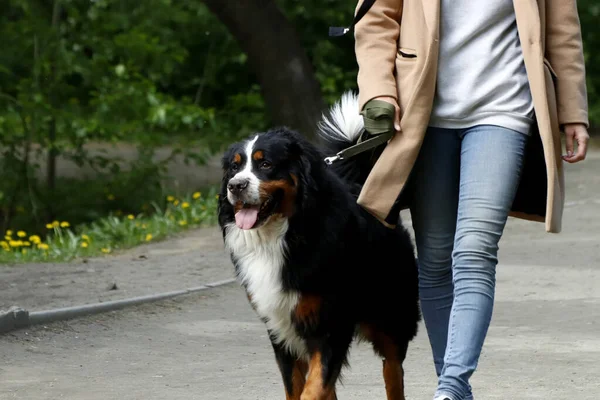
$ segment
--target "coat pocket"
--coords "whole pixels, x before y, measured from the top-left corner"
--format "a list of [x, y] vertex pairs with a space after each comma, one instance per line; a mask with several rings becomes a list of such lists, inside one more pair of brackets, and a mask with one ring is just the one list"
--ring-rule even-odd
[[403, 47], [399, 47], [401, 48], [398, 48], [398, 55], [403, 58], [408, 59], [412, 59], [417, 58], [417, 54], [416, 50], [408, 48]]

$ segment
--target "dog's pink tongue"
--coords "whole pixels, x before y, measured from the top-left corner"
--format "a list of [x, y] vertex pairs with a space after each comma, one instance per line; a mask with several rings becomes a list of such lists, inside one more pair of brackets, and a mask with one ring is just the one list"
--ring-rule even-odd
[[243, 208], [235, 214], [236, 224], [239, 228], [247, 230], [252, 228], [255, 224], [257, 220], [258, 216], [258, 208], [251, 207], [253, 208]]

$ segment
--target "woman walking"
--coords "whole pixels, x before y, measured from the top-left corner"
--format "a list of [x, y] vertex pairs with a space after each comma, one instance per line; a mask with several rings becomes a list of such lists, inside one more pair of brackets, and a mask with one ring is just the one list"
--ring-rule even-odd
[[[481, 2], [466, 0], [377, 0], [355, 29], [360, 108], [369, 129], [369, 109], [381, 101], [391, 103], [397, 111], [393, 122], [396, 133], [386, 146], [368, 178], [359, 197], [359, 203], [386, 224], [393, 225], [401, 208], [410, 207], [418, 252], [421, 305], [438, 378], [435, 400], [474, 399], [469, 381], [476, 368], [492, 316], [498, 247], [508, 215], [545, 223], [546, 232], [560, 232], [564, 198], [563, 161], [574, 163], [586, 158], [588, 118], [583, 52], [576, 0], [496, 0]], [[561, 155], [561, 130], [565, 134], [566, 154]]]

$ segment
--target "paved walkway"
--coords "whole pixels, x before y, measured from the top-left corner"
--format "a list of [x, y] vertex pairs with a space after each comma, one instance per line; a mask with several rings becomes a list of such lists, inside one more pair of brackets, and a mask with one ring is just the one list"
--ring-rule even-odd
[[[0, 336], [0, 399], [50, 400], [55, 399], [89, 400], [100, 399], [144, 400], [157, 399], [187, 400], [284, 399], [282, 386], [263, 325], [255, 316], [238, 286], [233, 284], [175, 300], [19, 331]], [[600, 154], [595, 153], [583, 165], [567, 165], [568, 196], [563, 231], [560, 235], [545, 234], [541, 224], [511, 220], [501, 244], [496, 308], [479, 369], [472, 381], [477, 399], [516, 399], [597, 400], [600, 383], [600, 173]], [[379, 362], [365, 345], [353, 349], [350, 370], [345, 373], [345, 384], [339, 388], [339, 400], [385, 398]], [[410, 347], [406, 370], [407, 397], [412, 400], [430, 400], [435, 387], [435, 378], [425, 331], [422, 325], [419, 335]], [[193, 265], [204, 253], [199, 242], [198, 249], [151, 256], [145, 268], [138, 268], [141, 277], [149, 270], [159, 271], [161, 262], [173, 278], [180, 259]], [[218, 243], [216, 230], [204, 231], [213, 240], [211, 262], [202, 264], [229, 277], [232, 268]], [[185, 275], [186, 288], [207, 282], [203, 276]], [[132, 268], [130, 284], [134, 286], [136, 274]], [[0, 291], [3, 304], [6, 292]]]

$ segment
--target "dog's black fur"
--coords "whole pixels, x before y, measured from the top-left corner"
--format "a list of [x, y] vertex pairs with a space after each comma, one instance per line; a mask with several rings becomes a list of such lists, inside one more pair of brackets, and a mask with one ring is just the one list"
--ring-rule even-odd
[[[409, 344], [416, 334], [420, 313], [418, 302], [417, 269], [414, 252], [409, 235], [400, 222], [394, 230], [385, 226], [357, 204], [357, 196], [370, 168], [371, 154], [366, 153], [349, 160], [341, 161], [329, 167], [323, 161], [325, 157], [353, 144], [348, 137], [340, 134], [343, 128], [334, 129], [330, 126], [321, 128], [322, 145], [317, 147], [295, 132], [284, 128], [274, 129], [260, 135], [253, 148], [259, 148], [272, 167], [267, 172], [256, 168], [259, 182], [284, 181], [288, 183], [267, 195], [274, 201], [269, 212], [275, 218], [287, 218], [288, 223], [284, 238], [286, 250], [280, 278], [282, 291], [298, 293], [300, 299], [295, 311], [290, 316], [297, 335], [302, 338], [308, 350], [306, 361], [312, 370], [320, 363], [321, 395], [324, 399], [335, 398], [335, 384], [344, 365], [353, 337], [358, 336], [371, 342], [376, 353], [389, 360], [402, 364]], [[234, 224], [236, 207], [227, 199], [228, 181], [237, 173], [232, 168], [234, 157], [244, 151], [245, 141], [231, 146], [223, 158], [223, 180], [220, 194], [218, 216], [226, 240], [229, 230], [225, 227]], [[300, 392], [294, 372], [302, 358], [270, 332], [276, 359], [282, 374], [288, 398], [299, 399]], [[308, 308], [302, 301], [312, 299], [311, 313], [298, 312], [299, 307]], [[234, 249], [230, 248], [232, 261], [239, 275], [239, 262]], [[385, 386], [403, 383], [387, 376]], [[394, 394], [393, 389], [388, 389], [388, 398], [404, 398]], [[309, 371], [307, 387], [316, 379]], [[306, 365], [298, 370], [303, 374], [308, 370]], [[284, 197], [292, 206], [282, 205]], [[287, 190], [293, 194], [292, 199], [285, 195]], [[259, 315], [266, 322], [270, 317]], [[266, 218], [265, 225], [273, 220]], [[251, 303], [253, 293], [248, 293]], [[314, 361], [318, 353], [320, 360]]]

